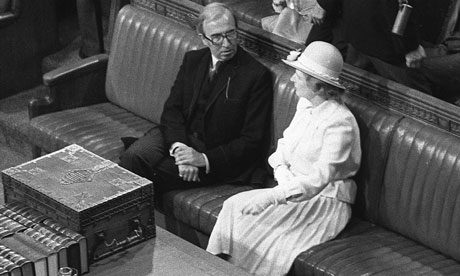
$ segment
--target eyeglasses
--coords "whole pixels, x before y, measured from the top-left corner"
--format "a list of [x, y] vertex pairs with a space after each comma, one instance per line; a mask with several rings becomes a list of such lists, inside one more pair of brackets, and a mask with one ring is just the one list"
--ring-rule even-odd
[[203, 33], [202, 32], [203, 37], [209, 41], [214, 45], [222, 45], [224, 41], [225, 37], [226, 38], [229, 40], [233, 40], [237, 38], [237, 31], [235, 30], [231, 30], [227, 32], [220, 34], [214, 34], [209, 38]]

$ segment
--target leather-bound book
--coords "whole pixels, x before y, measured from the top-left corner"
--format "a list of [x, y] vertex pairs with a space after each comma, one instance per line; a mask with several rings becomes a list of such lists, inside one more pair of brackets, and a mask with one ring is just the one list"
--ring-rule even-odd
[[[58, 252], [59, 267], [64, 267], [68, 266], [76, 268], [84, 273], [88, 271], [87, 265], [87, 261], [84, 262], [84, 267], [81, 266], [81, 258], [87, 259], [86, 238], [83, 236], [61, 225], [54, 223], [47, 217], [27, 206], [19, 202], [13, 202], [13, 203], [0, 206], [0, 213], [18, 221], [19, 221], [31, 228], [24, 230], [24, 233], [30, 236], [54, 250]], [[47, 219], [47, 224], [42, 222]], [[80, 246], [82, 249], [80, 252]]]
[[5, 228], [1, 227], [0, 228], [0, 239], [1, 239], [8, 236], [13, 235], [15, 232]]
[[11, 209], [8, 206], [2, 205], [0, 207], [0, 214], [3, 216], [9, 217], [11, 219], [29, 228], [30, 228], [37, 224], [39, 222], [35, 222], [22, 215], [15, 211]]
[[8, 230], [14, 233], [16, 232], [25, 230], [27, 227], [21, 224], [6, 216], [2, 215], [0, 215], [0, 228]]
[[[68, 260], [67, 253], [67, 249], [62, 243], [60, 238], [54, 239], [55, 235], [53, 236], [47, 236], [35, 230], [35, 229], [30, 228], [26, 230], [23, 233], [31, 237], [32, 238], [36, 241], [46, 246], [52, 250], [57, 253], [58, 259], [58, 263], [57, 268], [63, 267], [67, 267], [68, 265], [67, 258]], [[52, 275], [51, 273], [48, 274]]]
[[77, 268], [81, 273], [85, 273], [89, 271], [87, 243], [86, 237], [74, 231], [67, 228], [51, 219], [45, 219], [40, 225], [35, 228], [42, 226], [57, 232], [71, 239], [71, 241], [67, 241], [66, 246], [67, 247], [68, 265], [70, 267]]
[[37, 224], [48, 218], [48, 217], [37, 211], [20, 202], [11, 202], [6, 204], [5, 204], [0, 207], [0, 213], [2, 213], [12, 218], [14, 217], [12, 216], [20, 216], [26, 219], [31, 221], [35, 224]]
[[61, 224], [65, 227], [87, 237], [87, 255], [90, 263], [100, 259], [155, 236], [155, 229], [153, 195], [153, 186], [152, 182], [129, 171], [108, 160], [94, 154], [77, 145], [71, 145], [62, 149], [12, 168], [2, 171], [2, 178], [6, 203], [20, 202]]
[[[46, 246], [37, 242], [32, 238], [20, 232], [13, 235], [0, 240], [0, 245], [7, 247], [19, 254], [32, 261], [34, 265], [34, 270], [35, 276], [40, 276], [57, 275], [58, 265], [57, 254]], [[55, 272], [53, 275], [53, 271]]]
[[17, 265], [21, 268], [22, 276], [34, 276], [34, 270], [33, 263], [28, 259], [14, 251], [2, 245], [0, 245], [0, 257], [2, 257], [9, 260]]
[[[48, 228], [41, 224], [36, 224], [33, 228], [25, 230], [24, 233], [35, 236], [38, 236], [40, 240], [48, 239], [55, 243], [51, 243], [52, 249], [59, 251], [59, 267], [65, 267], [69, 266], [69, 251], [73, 250], [77, 252], [78, 254], [73, 253], [73, 256], [78, 256], [79, 259], [79, 247], [78, 243], [71, 238], [64, 235], [58, 232]], [[76, 260], [70, 260], [74, 264], [78, 264], [78, 266], [71, 266], [79, 269], [80, 260]]]
[[7, 271], [11, 276], [22, 276], [22, 272], [20, 267], [18, 265], [11, 261], [7, 259], [0, 256], [0, 267]]
[[[70, 254], [73, 256], [71, 262], [75, 268], [80, 268], [80, 258], [79, 243], [72, 239], [82, 235], [72, 231], [71, 238], [62, 233], [42, 223], [47, 217], [27, 206], [26, 206], [19, 202], [13, 202], [13, 203], [0, 206], [0, 213], [28, 227], [30, 227], [23, 232], [41, 242], [47, 242], [47, 246], [58, 252], [59, 260], [59, 267], [65, 267], [69, 265], [68, 256], [68, 251], [74, 251]], [[48, 241], [49, 238], [52, 242]]]

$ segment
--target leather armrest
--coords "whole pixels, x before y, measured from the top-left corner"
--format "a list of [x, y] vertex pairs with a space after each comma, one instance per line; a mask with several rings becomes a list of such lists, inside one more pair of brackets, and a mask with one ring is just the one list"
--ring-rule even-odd
[[41, 115], [61, 110], [90, 105], [107, 101], [105, 94], [105, 82], [108, 60], [108, 54], [100, 54], [82, 60], [68, 66], [64, 66], [44, 74], [43, 81], [47, 89], [42, 97], [33, 98], [29, 101], [28, 110], [30, 119], [35, 117]]
[[20, 13], [20, 1], [22, 0], [12, 0], [10, 5], [10, 9], [6, 12], [0, 12], [0, 27], [6, 26], [7, 25], [11, 23], [19, 17]]
[[95, 55], [69, 65], [61, 67], [44, 74], [43, 77], [43, 81], [46, 86], [54, 86], [83, 76], [94, 72], [99, 70], [106, 69], [108, 61], [108, 54], [98, 54], [100, 55]]

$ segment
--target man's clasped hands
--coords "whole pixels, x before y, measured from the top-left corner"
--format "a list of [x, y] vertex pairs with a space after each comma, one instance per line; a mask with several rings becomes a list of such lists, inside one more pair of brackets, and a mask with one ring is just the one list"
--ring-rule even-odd
[[206, 162], [203, 154], [195, 150], [195, 149], [184, 144], [179, 143], [173, 150], [172, 155], [175, 159], [175, 163], [178, 167], [179, 173], [179, 177], [181, 177], [184, 181], [189, 182], [200, 182], [199, 173], [199, 167], [206, 167]]

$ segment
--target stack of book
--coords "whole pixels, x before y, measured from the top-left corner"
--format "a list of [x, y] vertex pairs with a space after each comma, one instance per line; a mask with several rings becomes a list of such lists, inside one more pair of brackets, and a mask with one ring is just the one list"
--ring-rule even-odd
[[57, 276], [60, 267], [72, 267], [79, 270], [80, 275], [88, 272], [87, 242], [85, 237], [69, 229], [50, 219], [38, 212], [18, 202], [13, 202], [4, 205], [0, 205], [0, 276]]
[[14, 167], [1, 171], [2, 182], [4, 189], [5, 203], [20, 202], [43, 214], [66, 227], [85, 236], [87, 240], [87, 250], [88, 262], [93, 263], [149, 239], [155, 237], [154, 192], [152, 181], [137, 175], [121, 167], [117, 164], [101, 157], [77, 145], [73, 144], [62, 149]]

